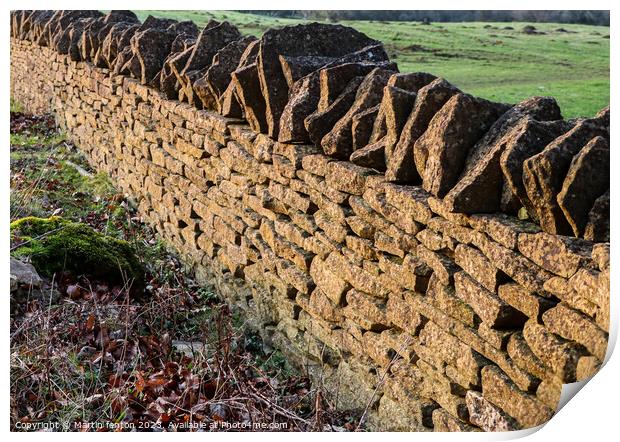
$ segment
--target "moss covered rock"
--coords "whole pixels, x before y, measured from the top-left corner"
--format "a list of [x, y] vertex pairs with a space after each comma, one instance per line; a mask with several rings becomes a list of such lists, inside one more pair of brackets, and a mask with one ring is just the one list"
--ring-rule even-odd
[[19, 257], [28, 257], [40, 274], [50, 277], [56, 272], [68, 271], [76, 275], [86, 275], [119, 283], [132, 282], [133, 287], [141, 287], [144, 282], [144, 268], [132, 247], [128, 242], [101, 234], [85, 224], [71, 222], [59, 217], [42, 218], [26, 217], [11, 223], [11, 241], [18, 246], [12, 251], [12, 255]]

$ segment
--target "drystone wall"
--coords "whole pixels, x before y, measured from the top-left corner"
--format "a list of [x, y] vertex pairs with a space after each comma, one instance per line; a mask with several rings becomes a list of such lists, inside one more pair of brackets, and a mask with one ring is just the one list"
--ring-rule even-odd
[[564, 121], [554, 99], [538, 97], [512, 106], [471, 97], [442, 79], [424, 73], [400, 74], [380, 44], [347, 27], [313, 24], [267, 31], [262, 38], [244, 37], [231, 24], [211, 22], [200, 33], [193, 24], [150, 18], [141, 24], [131, 12], [117, 10], [105, 16], [94, 11], [19, 11], [12, 13], [11, 97], [33, 112], [51, 112], [96, 168], [107, 172], [136, 203], [140, 213], [200, 276], [243, 314], [269, 345], [283, 349], [289, 360], [306, 368], [341, 408], [366, 410], [371, 429], [423, 431], [503, 431], [538, 426], [553, 417], [563, 384], [593, 375], [605, 358], [609, 328], [609, 109], [591, 119]]

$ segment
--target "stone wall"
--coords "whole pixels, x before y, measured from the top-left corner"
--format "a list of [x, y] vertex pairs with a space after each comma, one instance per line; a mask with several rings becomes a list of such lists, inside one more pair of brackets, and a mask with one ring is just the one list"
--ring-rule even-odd
[[[140, 213], [200, 276], [241, 312], [270, 345], [280, 347], [291, 361], [308, 369], [316, 383], [327, 389], [341, 408], [365, 410], [371, 427], [385, 430], [492, 431], [526, 428], [545, 423], [557, 408], [562, 384], [595, 374], [606, 354], [609, 323], [609, 247], [608, 238], [608, 208], [596, 209], [610, 182], [583, 184], [583, 174], [608, 153], [608, 109], [591, 120], [563, 121], [553, 99], [535, 98], [512, 107], [471, 97], [430, 74], [398, 74], [379, 44], [347, 28], [315, 25], [268, 31], [261, 40], [237, 35], [233, 26], [211, 23], [194, 40], [176, 29], [190, 25], [168, 22], [165, 27], [106, 23], [115, 14], [79, 18], [41, 10], [39, 25], [22, 11], [12, 15], [11, 96], [31, 112], [53, 112], [71, 140], [85, 152], [93, 166], [108, 173], [136, 202]], [[324, 26], [333, 40], [344, 34], [351, 45], [337, 51], [322, 44], [295, 45], [296, 38], [312, 41], [317, 31], [313, 26]], [[176, 49], [153, 55], [144, 42], [165, 38], [176, 41]], [[133, 35], [145, 37], [125, 39], [115, 29], [135, 27]], [[109, 54], [128, 59], [116, 73]], [[529, 214], [528, 220], [518, 219], [516, 212]]]

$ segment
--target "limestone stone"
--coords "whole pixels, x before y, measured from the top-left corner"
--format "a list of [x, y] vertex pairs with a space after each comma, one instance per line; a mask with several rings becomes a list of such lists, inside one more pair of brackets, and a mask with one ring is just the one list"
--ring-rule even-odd
[[367, 110], [375, 106], [380, 103], [382, 97], [383, 89], [393, 71], [389, 71], [381, 68], [375, 68], [368, 74], [364, 78], [356, 92], [355, 98], [351, 106], [347, 111], [336, 123], [330, 131], [326, 133], [321, 140], [321, 145], [327, 155], [342, 159], [348, 159], [353, 151], [351, 127], [354, 116]]
[[490, 291], [495, 292], [499, 284], [505, 279], [505, 275], [500, 271], [478, 250], [463, 244], [459, 244], [455, 250], [455, 263], [463, 269], [479, 283]]
[[340, 305], [344, 299], [345, 293], [352, 287], [340, 277], [333, 270], [326, 266], [324, 261], [318, 257], [315, 257], [312, 262], [310, 269], [310, 274], [317, 285], [333, 303]]
[[[416, 98], [415, 92], [399, 88], [394, 86], [386, 85], [383, 91], [383, 95], [380, 106], [381, 112], [385, 117], [386, 133], [384, 138], [386, 141], [386, 161], [388, 163], [395, 145], [398, 141], [403, 127], [414, 105]], [[389, 173], [387, 179], [390, 179]]]
[[583, 347], [565, 340], [551, 333], [543, 326], [539, 324], [534, 320], [529, 320], [525, 325], [523, 329], [523, 335], [528, 345], [534, 354], [545, 364], [550, 367], [555, 374], [565, 383], [574, 382], [576, 379], [576, 371], [578, 362], [580, 358], [587, 355]]
[[540, 231], [540, 227], [530, 222], [524, 221], [509, 215], [499, 213], [497, 214], [478, 214], [472, 215], [469, 219], [469, 224], [475, 229], [488, 235], [495, 241], [508, 248], [513, 249], [517, 248], [518, 235], [523, 232], [532, 233], [536, 233]]
[[352, 135], [352, 140], [353, 150], [355, 151], [368, 145], [373, 125], [379, 111], [380, 105], [376, 105], [356, 115], [353, 118], [351, 127]]
[[475, 281], [464, 272], [457, 272], [454, 276], [456, 295], [472, 307], [472, 308], [480, 318], [494, 328], [516, 328], [525, 323], [527, 317], [517, 310], [505, 302], [494, 293], [486, 289]]
[[589, 265], [591, 261], [592, 248], [592, 244], [586, 241], [574, 238], [548, 234], [544, 232], [537, 233], [520, 233], [518, 239], [518, 249], [525, 256], [541, 267], [562, 277], [569, 278], [581, 267]]
[[507, 283], [499, 286], [497, 292], [499, 297], [508, 304], [520, 311], [530, 318], [541, 319], [543, 313], [552, 307], [557, 303], [549, 299], [539, 296], [535, 293], [515, 283]]
[[351, 28], [338, 25], [312, 23], [306, 25], [286, 26], [279, 29], [271, 29], [264, 33], [260, 41], [258, 68], [262, 92], [265, 102], [266, 119], [268, 128], [268, 136], [278, 140], [280, 118], [288, 99], [289, 88], [280, 63], [280, 55], [289, 57], [302, 56], [339, 57], [378, 43], [363, 34]]
[[526, 160], [542, 151], [549, 143], [566, 132], [572, 127], [570, 123], [564, 121], [546, 122], [540, 122], [526, 117], [516, 125], [513, 131], [515, 136], [505, 148], [500, 157], [500, 164], [504, 178], [504, 186], [502, 198], [502, 210], [506, 210], [510, 199], [516, 199], [521, 207], [525, 207], [530, 217], [537, 220], [537, 213], [528, 197], [523, 180], [523, 165]]
[[562, 120], [560, 110], [555, 100], [549, 97], [532, 97], [510, 108], [491, 126], [486, 134], [473, 146], [468, 154], [464, 169], [458, 183], [450, 192], [445, 199], [452, 210], [457, 212], [474, 213], [495, 212], [500, 210], [502, 179], [500, 164], [500, 157], [508, 145], [519, 143], [521, 138], [527, 133], [527, 123], [523, 120], [532, 119], [539, 121], [545, 121]]
[[385, 170], [385, 155], [386, 141], [383, 139], [375, 143], [370, 144], [353, 152], [349, 159], [351, 162], [359, 166], [373, 169], [381, 172]]
[[529, 200], [532, 204], [543, 230], [552, 234], [567, 235], [572, 234], [572, 229], [560, 207], [557, 198], [574, 156], [593, 138], [597, 136], [608, 137], [609, 127], [599, 118], [577, 122], [575, 127], [546, 146], [543, 151], [527, 159], [523, 164], [523, 181]]
[[501, 432], [518, 430], [520, 427], [513, 418], [509, 416], [502, 410], [494, 405], [484, 398], [482, 394], [476, 391], [471, 390], [466, 393], [466, 401], [469, 412], [470, 420], [473, 424], [478, 426], [485, 431], [496, 431]]
[[427, 129], [430, 122], [433, 117], [453, 95], [460, 91], [443, 79], [439, 78], [433, 80], [428, 84], [422, 87], [417, 91], [417, 95], [413, 109], [408, 117], [388, 164], [388, 176], [391, 181], [416, 184], [421, 183], [428, 154], [426, 145], [420, 144], [416, 151], [415, 144]]
[[572, 229], [574, 235], [578, 237], [582, 236], [588, 220], [588, 214], [594, 203], [609, 187], [610, 173], [609, 161], [610, 157], [609, 144], [605, 138], [599, 136], [592, 139], [573, 159], [560, 192], [557, 197], [559, 205]]
[[475, 244], [482, 253], [502, 271], [524, 287], [529, 290], [536, 292], [541, 296], [548, 297], [548, 295], [544, 289], [545, 282], [553, 276], [552, 274], [536, 265], [536, 264], [515, 251], [506, 248], [486, 238], [477, 236]]
[[550, 331], [566, 339], [580, 343], [594, 356], [600, 361], [604, 359], [607, 348], [608, 335], [597, 326], [594, 321], [578, 311], [572, 309], [564, 304], [560, 303], [555, 307], [545, 312], [542, 317], [545, 325]]
[[593, 206], [588, 215], [588, 219], [584, 233], [584, 239], [597, 242], [608, 242], [610, 238], [610, 194], [609, 190], [595, 200]]
[[202, 102], [204, 108], [214, 108], [221, 112], [221, 103], [220, 99], [228, 87], [231, 82], [231, 73], [236, 70], [243, 54], [249, 45], [257, 39], [252, 36], [248, 36], [231, 42], [225, 45], [214, 54], [210, 65], [203, 76], [196, 81], [193, 86], [195, 92]]
[[374, 173], [371, 169], [362, 167], [343, 161], [332, 161], [327, 166], [326, 182], [335, 189], [351, 194], [358, 195], [364, 194], [366, 178]]
[[521, 428], [531, 428], [545, 423], [553, 416], [554, 411], [541, 402], [533, 396], [519, 390], [512, 382], [498, 367], [488, 365], [482, 369], [482, 394], [484, 398], [501, 408], [504, 412], [513, 417]]
[[490, 102], [486, 100], [476, 99], [468, 95], [459, 93], [449, 99], [441, 109], [432, 119], [423, 135], [415, 143], [419, 146], [413, 150], [429, 152], [423, 174], [423, 188], [438, 197], [444, 197], [456, 183], [463, 169], [469, 151], [506, 109], [505, 105]]
[[330, 132], [334, 126], [350, 109], [354, 102], [359, 87], [364, 79], [364, 77], [361, 76], [352, 78], [342, 92], [327, 108], [312, 113], [304, 120], [304, 124], [308, 133], [308, 136], [314, 144], [320, 146], [324, 136]]

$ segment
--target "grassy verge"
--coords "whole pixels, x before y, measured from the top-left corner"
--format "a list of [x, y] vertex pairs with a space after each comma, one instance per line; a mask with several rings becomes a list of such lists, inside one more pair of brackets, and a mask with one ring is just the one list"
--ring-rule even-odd
[[[610, 89], [609, 70], [610, 48], [609, 27], [547, 23], [435, 23], [428, 25], [411, 22], [357, 21], [343, 21], [342, 24], [351, 26], [384, 43], [391, 57], [403, 72], [426, 71], [445, 78], [466, 92], [486, 98], [506, 102], [514, 102], [536, 95], [551, 95], [557, 99], [565, 117], [591, 116], [609, 104]], [[304, 20], [278, 18], [228, 11], [135, 11], [142, 20], [149, 14], [181, 20], [192, 20], [202, 27], [211, 19], [227, 20], [237, 25], [243, 33], [260, 35], [268, 28], [300, 23]], [[522, 32], [526, 25], [534, 25], [537, 32], [529, 34]]]
[[60, 430], [133, 430], [144, 431], [258, 429], [305, 431], [356, 428], [357, 418], [334, 411], [328, 403], [322, 403], [320, 390], [311, 386], [307, 375], [290, 367], [278, 351], [265, 350], [258, 336], [246, 330], [242, 320], [227, 308], [209, 288], [199, 286], [175, 256], [168, 251], [105, 176], [92, 170], [81, 153], [58, 132], [51, 117], [11, 113], [11, 220], [29, 216], [48, 217], [53, 215], [86, 224], [107, 235], [130, 241], [147, 270], [144, 293], [129, 292], [124, 284], [98, 277], [58, 272], [39, 289], [30, 288], [11, 314], [11, 425], [13, 430], [33, 430], [45, 427]]

